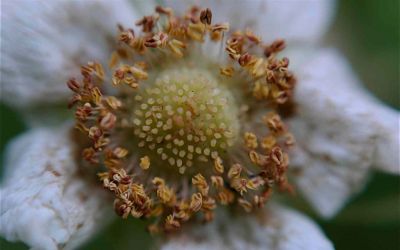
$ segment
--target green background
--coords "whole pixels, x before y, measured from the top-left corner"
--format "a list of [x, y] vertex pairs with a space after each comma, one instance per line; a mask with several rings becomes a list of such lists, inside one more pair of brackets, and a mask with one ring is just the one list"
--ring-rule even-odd
[[[365, 85], [379, 98], [396, 109], [400, 109], [399, 98], [399, 2], [395, 0], [379, 0], [357, 1], [344, 0], [339, 3], [338, 12], [335, 21], [325, 41], [326, 45], [330, 45], [340, 48], [348, 58], [357, 73]], [[337, 249], [400, 249], [400, 177], [377, 173], [373, 173], [365, 190], [360, 194], [352, 199], [346, 207], [332, 220], [328, 221], [320, 220], [307, 204], [299, 197], [293, 198], [292, 204], [317, 221]], [[134, 219], [122, 222], [119, 219], [80, 249], [146, 249], [150, 248], [151, 238], [143, 230], [143, 223]], [[20, 117], [9, 108], [4, 105], [0, 104], [0, 152], [4, 152], [5, 145], [11, 138], [20, 133], [25, 129]], [[9, 243], [0, 237], [0, 249], [28, 249], [22, 243]], [[2, 153], [0, 157], [2, 161]]]

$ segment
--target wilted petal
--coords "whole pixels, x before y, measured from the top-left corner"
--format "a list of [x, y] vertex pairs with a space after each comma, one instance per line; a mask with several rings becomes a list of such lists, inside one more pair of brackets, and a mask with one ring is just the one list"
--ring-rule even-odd
[[296, 250], [300, 249], [317, 250], [323, 250], [334, 249], [331, 243], [320, 230], [316, 224], [302, 214], [278, 205], [271, 205], [264, 213], [256, 216], [236, 217], [218, 215], [217, 220], [201, 227], [195, 227], [175, 237], [171, 238], [168, 242], [161, 246], [161, 250], [212, 250], [223, 250], [227, 249], [238, 250], [246, 249], [253, 250], [269, 249], [282, 250]]
[[76, 152], [69, 131], [65, 128], [55, 130], [45, 129], [37, 129], [29, 132], [16, 139], [11, 144], [8, 149], [4, 180], [1, 187], [0, 234], [9, 241], [22, 241], [34, 249], [59, 249], [63, 247], [67, 249], [73, 249], [93, 234], [104, 224], [109, 220], [108, 211], [109, 206], [104, 204], [107, 200], [104, 191], [79, 175], [80, 171], [77, 167], [74, 157]]
[[278, 38], [287, 40], [290, 43], [295, 42], [306, 43], [318, 41], [328, 28], [335, 11], [335, 4], [333, 0], [309, 0], [287, 1], [265, 0], [253, 0], [249, 1], [237, 0], [191, 0], [187, 1], [179, 0], [168, 0], [164, 3], [180, 11], [185, 11], [191, 5], [195, 4], [202, 7], [208, 7], [212, 10], [214, 22], [229, 22], [234, 29], [251, 27], [255, 33], [261, 35], [266, 42], [270, 42]]
[[370, 168], [374, 167], [394, 173], [399, 173], [399, 146], [398, 142], [399, 134], [399, 113], [381, 103], [369, 95], [360, 85], [347, 62], [335, 50], [322, 50], [305, 62], [303, 66], [297, 67], [297, 76], [299, 80], [295, 98], [298, 105], [298, 112], [290, 124], [297, 141], [297, 145], [292, 155], [292, 165], [295, 169], [295, 179], [301, 191], [322, 216], [331, 217], [341, 208], [351, 195], [355, 194], [363, 187], [368, 175]]
[[1, 47], [2, 61], [1, 65], [2, 83], [1, 99], [12, 106], [24, 107], [46, 103], [65, 103], [70, 94], [65, 84], [68, 78], [78, 75], [80, 65], [86, 63], [90, 60], [97, 60], [103, 63], [107, 63], [114, 37], [117, 33], [117, 22], [131, 26], [137, 17], [126, 0], [117, 0], [113, 1], [101, 0], [82, 1], [76, 0], [35, 1], [27, 0], [15, 0], [2, 2], [2, 11], [1, 20], [2, 26]]

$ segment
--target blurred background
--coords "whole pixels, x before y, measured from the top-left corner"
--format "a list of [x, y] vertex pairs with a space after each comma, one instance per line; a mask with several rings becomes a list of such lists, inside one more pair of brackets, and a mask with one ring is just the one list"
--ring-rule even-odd
[[[368, 89], [384, 102], [396, 109], [400, 110], [400, 93], [399, 88], [400, 80], [399, 71], [400, 67], [399, 34], [399, 0], [373, 0], [355, 1], [343, 0], [339, 2], [337, 16], [325, 41], [326, 45], [340, 48], [350, 61], [355, 71]], [[327, 236], [339, 250], [346, 249], [400, 249], [400, 177], [377, 173], [373, 173], [367, 186], [362, 193], [352, 199], [346, 207], [333, 220], [327, 221], [320, 220], [307, 204], [299, 196], [290, 201], [295, 206], [319, 223]], [[80, 249], [106, 249], [110, 250], [131, 249], [146, 249], [150, 248], [151, 238], [143, 231], [144, 224], [137, 220], [122, 221], [118, 220]], [[2, 162], [4, 149], [8, 141], [26, 129], [19, 116], [11, 109], [0, 103], [0, 162]], [[27, 249], [22, 243], [9, 243], [0, 237], [0, 250]]]

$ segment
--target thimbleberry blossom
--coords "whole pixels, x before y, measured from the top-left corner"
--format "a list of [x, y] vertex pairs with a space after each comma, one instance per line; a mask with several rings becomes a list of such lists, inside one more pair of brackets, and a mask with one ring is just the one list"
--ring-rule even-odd
[[[372, 168], [399, 174], [398, 112], [377, 101], [364, 90], [343, 56], [336, 50], [322, 47], [320, 41], [333, 18], [334, 0], [281, 1], [269, 0], [238, 1], [206, 0], [140, 1], [112, 0], [71, 1], [67, 0], [45, 1], [14, 0], [2, 2], [1, 69], [2, 78], [1, 101], [19, 113], [28, 126], [28, 131], [10, 142], [5, 153], [4, 176], [1, 186], [0, 235], [9, 241], [22, 241], [33, 249], [75, 249], [114, 219], [134, 223], [140, 218], [146, 223], [159, 249], [333, 249], [333, 245], [314, 222], [305, 216], [276, 203], [276, 192], [302, 195], [322, 218], [333, 217], [354, 194], [362, 190]], [[125, 232], [130, 237], [137, 237], [133, 232]]]

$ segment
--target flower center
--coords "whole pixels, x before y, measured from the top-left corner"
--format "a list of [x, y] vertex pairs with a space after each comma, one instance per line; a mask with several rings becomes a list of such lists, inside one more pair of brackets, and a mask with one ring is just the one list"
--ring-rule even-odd
[[139, 151], [145, 155], [151, 155], [154, 160], [155, 156], [163, 161], [155, 160], [153, 161], [164, 168], [165, 162], [169, 165], [178, 167], [180, 173], [184, 173], [188, 168], [195, 166], [196, 170], [202, 172], [201, 168], [202, 164], [225, 154], [238, 137], [239, 127], [237, 107], [231, 94], [224, 85], [219, 83], [213, 75], [204, 70], [184, 68], [177, 70], [167, 70], [160, 74], [151, 86], [145, 88], [135, 97], [136, 105], [133, 116], [134, 132], [139, 139], [138, 143]]

